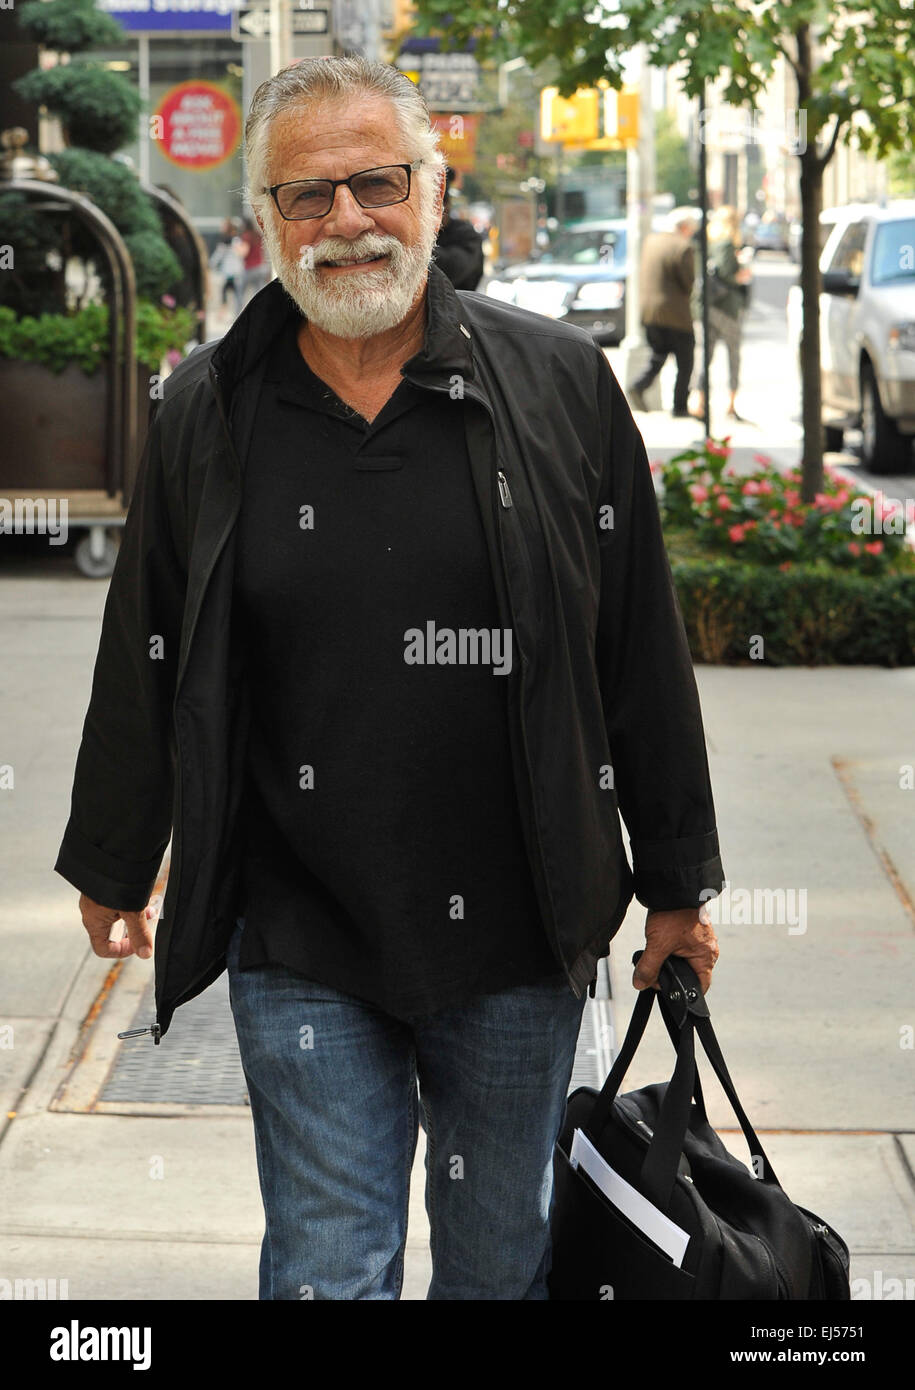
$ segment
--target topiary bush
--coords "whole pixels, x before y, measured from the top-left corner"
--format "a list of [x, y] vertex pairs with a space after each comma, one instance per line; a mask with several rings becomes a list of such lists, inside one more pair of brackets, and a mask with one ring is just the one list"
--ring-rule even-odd
[[[161, 302], [182, 283], [183, 271], [163, 232], [155, 205], [141, 187], [133, 170], [109, 157], [134, 138], [143, 100], [128, 79], [98, 64], [62, 62], [55, 67], [33, 71], [13, 84], [20, 97], [40, 104], [61, 120], [68, 148], [49, 157], [63, 187], [82, 193], [105, 213], [123, 237], [133, 263], [138, 299], [138, 319], [145, 327], [136, 344], [140, 360], [150, 359], [156, 335], [152, 320], [161, 320], [161, 338], [173, 352], [178, 331]], [[73, 217], [65, 217], [56, 228], [50, 217], [36, 213], [22, 196], [0, 189], [0, 239], [15, 247], [16, 273], [0, 277], [0, 304], [29, 319], [28, 332], [15, 336], [5, 321], [5, 342], [18, 342], [26, 360], [46, 360], [50, 351], [57, 364], [66, 341], [84, 369], [93, 359], [94, 319], [82, 317], [70, 333], [62, 324], [61, 351], [53, 352], [51, 314], [77, 317], [91, 308], [97, 279], [105, 278], [105, 259], [93, 234]], [[123, 41], [123, 26], [95, 8], [94, 0], [30, 0], [18, 10], [19, 26], [31, 39], [61, 53], [73, 54]], [[82, 288], [73, 289], [79, 277], [63, 278], [66, 261], [80, 260], [86, 269]]]
[[[132, 140], [143, 104], [139, 92], [123, 77], [100, 66], [79, 64], [66, 64], [46, 70], [36, 70], [17, 80], [12, 86], [24, 100], [44, 105], [62, 121], [70, 146], [82, 146], [107, 154], [113, 153]], [[50, 6], [62, 0], [46, 0]]]

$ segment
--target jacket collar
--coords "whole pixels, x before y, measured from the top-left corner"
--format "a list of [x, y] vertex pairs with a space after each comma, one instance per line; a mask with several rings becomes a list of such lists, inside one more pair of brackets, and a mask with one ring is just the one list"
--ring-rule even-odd
[[[432, 385], [438, 380], [458, 374], [466, 380], [473, 380], [474, 370], [470, 331], [451, 281], [433, 261], [429, 269], [426, 288], [426, 323], [423, 348], [403, 365], [402, 374], [420, 385]], [[260, 360], [289, 321], [301, 318], [301, 312], [278, 279], [272, 281], [254, 296], [213, 352], [212, 365], [227, 398], [235, 386]]]

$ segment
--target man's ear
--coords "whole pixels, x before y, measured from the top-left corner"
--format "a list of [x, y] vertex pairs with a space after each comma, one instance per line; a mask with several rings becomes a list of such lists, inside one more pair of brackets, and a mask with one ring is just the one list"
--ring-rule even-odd
[[447, 172], [444, 164], [439, 172], [436, 195], [438, 207], [438, 219], [439, 227], [441, 227], [445, 213], [445, 203], [447, 186], [446, 181]]
[[252, 211], [261, 233], [263, 236], [264, 230], [264, 222], [260, 212], [257, 208], [253, 208]]

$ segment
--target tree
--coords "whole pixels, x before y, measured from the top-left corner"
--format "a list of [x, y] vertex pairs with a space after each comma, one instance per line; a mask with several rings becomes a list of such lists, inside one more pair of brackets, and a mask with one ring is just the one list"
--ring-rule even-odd
[[[32, 71], [13, 84], [20, 97], [41, 104], [61, 120], [68, 148], [49, 157], [64, 187], [83, 193], [110, 217], [124, 239], [132, 259], [138, 296], [155, 301], [181, 281], [181, 267], [164, 236], [155, 206], [131, 170], [109, 157], [133, 139], [143, 102], [134, 86], [124, 76], [88, 59]], [[0, 301], [23, 313], [63, 311], [64, 279], [48, 254], [46, 221], [15, 194], [0, 191], [0, 230], [17, 245], [17, 276], [5, 277], [0, 287]], [[94, 0], [31, 0], [19, 9], [19, 25], [32, 39], [58, 52], [79, 53], [92, 48], [122, 41], [123, 27], [94, 6]], [[62, 249], [97, 274], [98, 245], [93, 235], [80, 225], [66, 232]]]
[[755, 4], [731, 0], [618, 0], [617, 10], [582, 7], [577, 0], [508, 0], [494, 13], [490, 0], [417, 0], [417, 29], [422, 34], [438, 33], [445, 47], [476, 37], [478, 58], [500, 61], [522, 54], [533, 67], [550, 55], [564, 59], [559, 87], [564, 96], [605, 76], [615, 88], [622, 85], [622, 58], [634, 45], [645, 44], [650, 62], [659, 68], [683, 64], [682, 88], [691, 98], [704, 98], [706, 82], [722, 79], [724, 100], [736, 107], [754, 102], [781, 58], [794, 77], [798, 137], [795, 142], [802, 214], [801, 273], [803, 320], [801, 351], [803, 443], [803, 500], [811, 503], [823, 484], [823, 443], [819, 324], [819, 228], [824, 172], [840, 140], [885, 157], [895, 149], [912, 149], [915, 130], [915, 15], [911, 0], [765, 0]]

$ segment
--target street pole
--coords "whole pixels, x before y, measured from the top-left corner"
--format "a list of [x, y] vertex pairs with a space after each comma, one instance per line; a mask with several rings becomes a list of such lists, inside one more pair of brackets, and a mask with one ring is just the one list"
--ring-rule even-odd
[[698, 128], [699, 137], [698, 166], [701, 218], [699, 233], [700, 241], [700, 257], [702, 273], [701, 290], [703, 379], [705, 384], [704, 401], [704, 422], [705, 438], [710, 438], [710, 397], [711, 393], [709, 347], [708, 252], [707, 229], [708, 201], [706, 148], [704, 115], [706, 102], [706, 85], [704, 81], [701, 89]]
[[269, 14], [270, 18], [270, 58], [271, 71], [274, 75], [290, 64], [292, 56], [291, 47], [291, 0], [270, 0]]
[[[621, 346], [620, 376], [628, 388], [646, 366], [649, 353], [641, 320], [640, 285], [639, 281], [642, 245], [652, 229], [652, 201], [655, 190], [655, 159], [651, 72], [646, 45], [641, 44], [633, 51], [638, 67], [639, 105], [637, 143], [627, 149], [627, 266], [625, 336]], [[643, 392], [650, 409], [660, 409], [661, 400], [659, 379]]]

